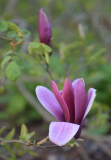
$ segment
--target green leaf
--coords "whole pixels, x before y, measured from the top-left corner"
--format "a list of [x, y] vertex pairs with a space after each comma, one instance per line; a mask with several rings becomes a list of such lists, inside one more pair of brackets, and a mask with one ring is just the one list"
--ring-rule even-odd
[[4, 125], [0, 130], [0, 135], [6, 128]]
[[4, 139], [6, 140], [10, 140], [13, 139], [15, 132], [15, 128], [13, 128], [7, 135]]
[[32, 35], [31, 34], [31, 32], [30, 31], [26, 29], [22, 29], [21, 31], [23, 32], [25, 37]]
[[25, 124], [22, 124], [21, 129], [20, 138], [19, 136], [20, 140], [25, 140], [25, 138], [28, 132], [28, 130]]
[[6, 160], [16, 160], [16, 156], [14, 152], [8, 144], [4, 145], [6, 146], [6, 148], [10, 154], [12, 156]]
[[24, 65], [22, 59], [21, 58], [17, 56], [13, 56], [13, 61], [18, 65], [20, 69], [23, 69]]
[[6, 69], [6, 74], [7, 78], [8, 78], [14, 82], [19, 78], [20, 74], [20, 70], [18, 66], [17, 66], [15, 62], [10, 62]]
[[9, 50], [8, 53], [7, 51], [5, 55], [9, 55], [12, 54], [12, 50]]
[[3, 69], [6, 62], [8, 62], [11, 58], [11, 56], [6, 56], [1, 63], [1, 68]]
[[[9, 55], [12, 54], [12, 50], [9, 50], [8, 53], [7, 51], [5, 55]], [[14, 52], [15, 55], [20, 55], [16, 52]]]
[[39, 43], [35, 42], [30, 42], [29, 44], [32, 48], [36, 48], [36, 49], [41, 45]]
[[96, 60], [100, 58], [101, 54], [103, 54], [106, 50], [107, 49], [103, 48], [101, 50], [91, 56], [86, 60], [88, 60], [87, 63], [88, 64], [95, 61]]
[[29, 140], [33, 135], [34, 137], [35, 132], [30, 132], [32, 133], [28, 133], [25, 137], [25, 140]]
[[16, 36], [16, 32], [14, 31], [10, 31], [7, 33], [7, 37], [12, 38]]
[[15, 24], [9, 21], [7, 21], [8, 26], [11, 30], [15, 31], [19, 30], [19, 27]]
[[22, 38], [18, 37], [18, 35], [15, 37], [17, 41], [21, 41], [19, 40]]
[[50, 53], [52, 50], [52, 48], [47, 45], [43, 43], [41, 43], [42, 46], [46, 51]]
[[47, 64], [49, 64], [49, 55], [45, 50], [45, 59]]
[[28, 47], [28, 51], [30, 55], [31, 54], [35, 53], [36, 49], [37, 48], [34, 48], [29, 45]]
[[32, 151], [28, 151], [29, 154], [33, 156], [38, 157], [38, 154], [37, 153]]
[[4, 20], [0, 20], [0, 31], [2, 32], [6, 30], [7, 30], [8, 26], [7, 24]]

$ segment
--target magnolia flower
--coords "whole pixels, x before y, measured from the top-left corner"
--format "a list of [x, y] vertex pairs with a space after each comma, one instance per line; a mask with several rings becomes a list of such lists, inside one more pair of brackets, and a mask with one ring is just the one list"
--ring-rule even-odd
[[50, 23], [47, 17], [42, 8], [40, 8], [39, 13], [38, 26], [39, 34], [39, 38], [41, 43], [45, 43], [47, 45], [51, 46], [51, 36], [52, 38], [51, 33], [51, 28]]
[[49, 127], [49, 139], [54, 143], [60, 146], [64, 145], [70, 141], [73, 137], [77, 140], [80, 136], [81, 132], [85, 119], [86, 116], [91, 108], [92, 105], [95, 97], [96, 95], [96, 90], [92, 88], [91, 87], [86, 95], [85, 86], [85, 84], [83, 79], [76, 79], [72, 84], [71, 81], [67, 78], [66, 78], [63, 89], [62, 91], [59, 91], [57, 86], [53, 80], [52, 82], [52, 86], [54, 94], [49, 90], [45, 87], [41, 86], [37, 86], [36, 91], [36, 92], [38, 99], [45, 109], [51, 113], [59, 122], [51, 122], [50, 126]]

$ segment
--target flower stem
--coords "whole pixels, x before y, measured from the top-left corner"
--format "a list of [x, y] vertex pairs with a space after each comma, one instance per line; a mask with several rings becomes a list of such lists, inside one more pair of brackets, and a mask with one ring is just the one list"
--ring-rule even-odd
[[12, 39], [4, 37], [1, 37], [0, 35], [0, 38], [1, 40], [12, 41]]
[[47, 137], [42, 140], [42, 141], [35, 143], [37, 144], [33, 143], [32, 144], [29, 140], [28, 142], [19, 140], [0, 140], [0, 144], [2, 145], [10, 143], [18, 143], [23, 144], [27, 146], [35, 146], [35, 147], [43, 149], [47, 148], [60, 147], [56, 145], [44, 146], [40, 145], [44, 143], [40, 143], [43, 141], [45, 143], [44, 139], [45, 141], [47, 138]]

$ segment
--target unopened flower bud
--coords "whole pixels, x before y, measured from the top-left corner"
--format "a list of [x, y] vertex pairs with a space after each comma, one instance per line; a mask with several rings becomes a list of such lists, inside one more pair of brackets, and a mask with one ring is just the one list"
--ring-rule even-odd
[[39, 38], [41, 43], [45, 43], [45, 44], [50, 46], [51, 48], [51, 36], [52, 38], [51, 33], [51, 28], [50, 23], [48, 19], [48, 18], [44, 12], [42, 8], [40, 8], [39, 13], [38, 27], [39, 33]]

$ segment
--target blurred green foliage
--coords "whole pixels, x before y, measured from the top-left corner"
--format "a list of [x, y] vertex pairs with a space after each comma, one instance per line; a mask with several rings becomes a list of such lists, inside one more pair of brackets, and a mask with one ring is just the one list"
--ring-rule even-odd
[[[31, 155], [35, 157], [39, 156], [38, 155], [35, 151], [30, 150], [27, 146], [25, 147], [23, 147], [21, 143], [13, 143], [13, 145], [11, 146], [8, 144], [1, 143], [0, 154], [0, 158], [6, 159], [9, 160], [17, 160], [19, 156], [20, 157], [23, 157], [27, 152], [30, 156]], [[23, 124], [22, 123], [19, 139], [16, 141], [22, 140], [28, 144], [28, 140], [29, 140], [34, 136], [35, 132], [28, 133], [28, 131], [27, 127]], [[13, 128], [13, 129], [9, 131], [7, 135], [5, 136], [3, 140], [7, 141], [11, 141], [13, 138], [14, 136], [15, 138], [15, 128]], [[0, 130], [0, 137], [5, 130], [5, 127], [2, 127]], [[7, 156], [6, 156], [5, 152], [6, 153], [5, 149], [7, 149], [8, 153], [9, 152]], [[1, 156], [2, 155], [4, 156]]]

